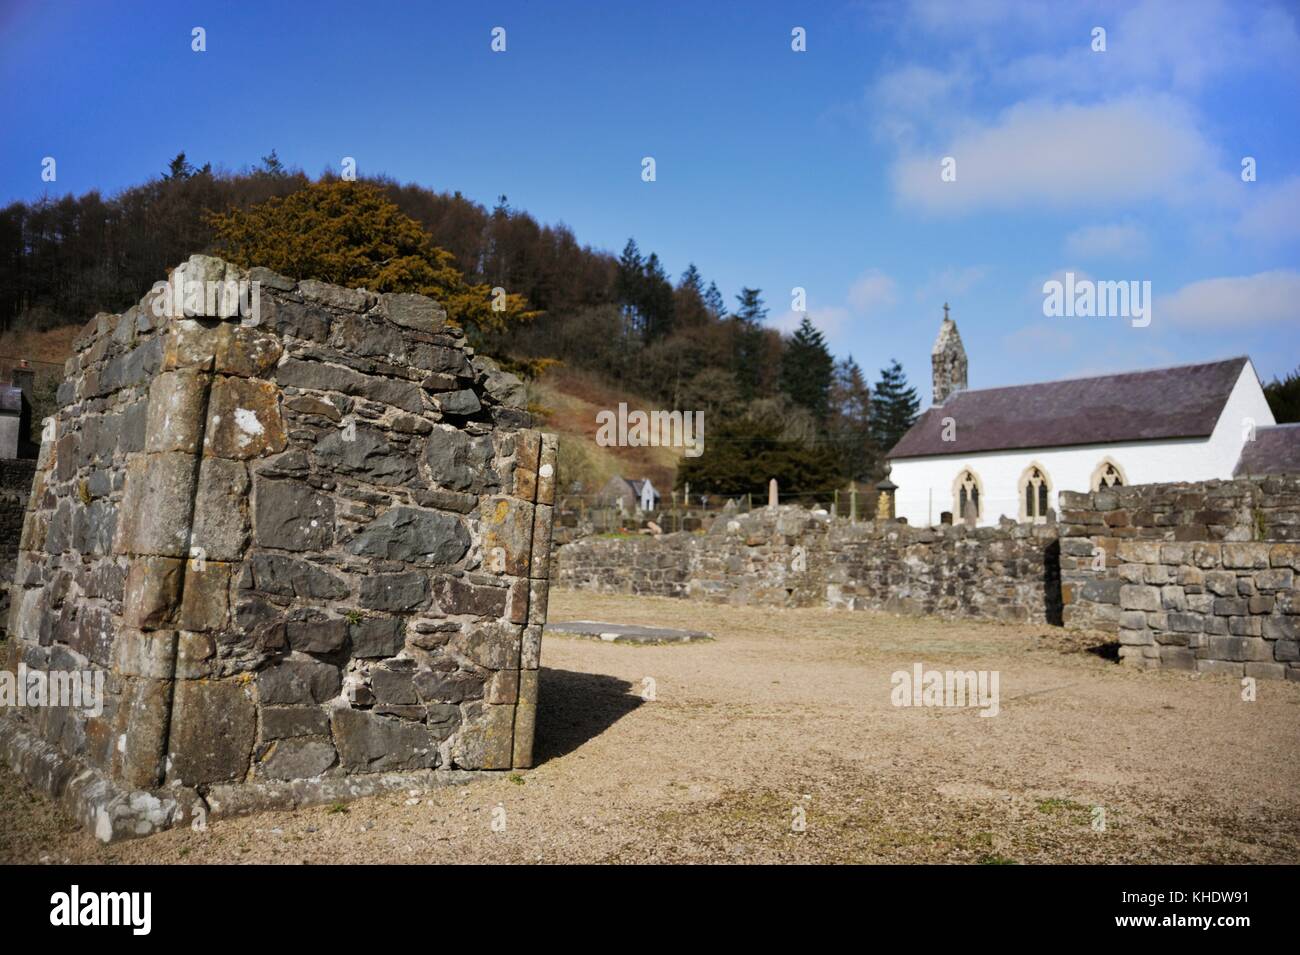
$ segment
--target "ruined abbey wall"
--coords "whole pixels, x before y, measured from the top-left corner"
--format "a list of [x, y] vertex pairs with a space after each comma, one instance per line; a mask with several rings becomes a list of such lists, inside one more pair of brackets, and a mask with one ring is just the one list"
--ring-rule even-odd
[[[554, 487], [554, 438], [529, 430], [521, 383], [469, 348], [436, 302], [419, 295], [369, 293], [237, 267], [198, 255], [123, 315], [96, 315], [77, 341], [55, 415], [47, 425], [18, 555], [4, 665], [9, 671], [100, 672], [104, 681], [103, 711], [51, 706], [15, 707], [0, 723], [0, 754], [28, 777], [62, 798], [102, 837], [148, 832], [202, 814], [324, 800], [396, 786], [459, 780], [468, 772], [530, 766]], [[215, 287], [219, 294], [187, 296], [184, 289]]]
[[1300, 475], [1222, 481], [1145, 485], [1086, 493], [1061, 492], [1061, 523], [1002, 523], [990, 528], [915, 528], [893, 522], [849, 522], [793, 506], [717, 518], [706, 534], [584, 538], [557, 549], [554, 572], [558, 585], [603, 592], [641, 594], [767, 606], [807, 606], [1063, 624], [1118, 643], [1122, 662], [1144, 668], [1170, 668], [1243, 677], [1300, 681]]
[[678, 597], [756, 606], [819, 607], [1018, 621], [1059, 622], [1060, 606], [1056, 525], [1003, 524], [984, 528], [957, 526], [917, 528], [891, 521], [849, 522], [792, 505], [718, 517], [707, 532], [624, 538], [586, 538], [557, 548], [552, 572], [558, 585], [603, 592]]
[[1117, 634], [1123, 661], [1144, 668], [1169, 668], [1247, 677], [1300, 680], [1300, 516], [1300, 476], [1288, 475], [1218, 481], [1146, 485], [1061, 495], [1061, 571], [1066, 627], [1100, 629]]

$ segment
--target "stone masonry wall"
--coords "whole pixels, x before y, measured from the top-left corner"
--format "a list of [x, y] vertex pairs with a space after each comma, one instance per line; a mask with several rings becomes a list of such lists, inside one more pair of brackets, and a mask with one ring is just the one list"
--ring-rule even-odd
[[470, 348], [439, 306], [424, 296], [368, 293], [236, 267], [197, 255], [173, 273], [172, 282], [260, 283], [259, 316], [235, 315], [233, 296], [186, 303], [185, 317], [158, 317], [158, 288], [121, 316], [100, 314], [87, 325], [67, 366], [52, 438], [43, 442], [19, 554], [5, 667], [10, 670], [103, 670], [108, 684], [102, 715], [50, 706], [21, 709], [0, 721], [0, 753], [31, 779], [65, 800], [102, 838], [146, 832], [204, 813], [329, 800], [392, 787], [460, 781], [468, 772], [530, 766], [554, 485], [554, 438], [528, 430], [521, 385]]
[[35, 459], [0, 459], [0, 640], [4, 639], [7, 624], [10, 601], [9, 592], [14, 576], [26, 508], [36, 467]]
[[1070, 627], [1103, 629], [1119, 634], [1121, 658], [1132, 664], [1249, 676], [1300, 679], [1297, 635], [1300, 630], [1300, 594], [1294, 575], [1300, 565], [1300, 477], [1287, 476], [1185, 484], [1146, 485], [1081, 494], [1063, 492], [1061, 557], [1065, 624]]
[[588, 538], [557, 548], [552, 572], [558, 585], [603, 592], [698, 598], [713, 602], [780, 606], [823, 606], [945, 616], [1060, 622], [1056, 526], [1006, 523], [996, 527], [969, 529], [964, 527], [916, 528], [893, 522], [850, 523], [793, 506], [719, 517], [705, 534], [682, 533], [630, 538]]

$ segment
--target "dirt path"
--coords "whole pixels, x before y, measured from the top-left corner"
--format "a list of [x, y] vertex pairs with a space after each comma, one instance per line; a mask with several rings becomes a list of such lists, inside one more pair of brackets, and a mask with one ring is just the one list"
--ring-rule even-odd
[[[1007, 862], [1300, 862], [1300, 685], [1260, 681], [1257, 702], [1242, 702], [1239, 684], [1228, 678], [1130, 671], [1083, 650], [1088, 641], [1044, 627], [943, 622], [863, 613], [711, 607], [682, 601], [555, 592], [551, 600], [551, 619], [593, 619], [710, 630], [720, 639], [702, 644], [642, 648], [554, 637], [544, 643], [537, 768], [502, 780], [411, 797], [405, 794], [354, 802], [344, 811], [325, 808], [262, 814], [107, 847], [96, 844], [50, 804], [0, 772], [0, 861], [361, 863], [368, 862], [760, 861]], [[1000, 714], [983, 719], [975, 709], [893, 707], [890, 674], [918, 662], [929, 668], [1000, 671]], [[1097, 806], [1104, 810], [1105, 831], [1094, 830]]]

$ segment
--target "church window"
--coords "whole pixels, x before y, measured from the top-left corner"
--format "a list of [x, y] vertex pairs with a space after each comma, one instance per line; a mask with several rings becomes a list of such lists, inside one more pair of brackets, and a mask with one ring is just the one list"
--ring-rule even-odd
[[965, 520], [969, 510], [970, 515], [977, 519], [981, 516], [981, 489], [979, 480], [972, 470], [966, 469], [960, 473], [954, 485], [954, 495], [955, 521]]
[[1045, 471], [1035, 463], [1025, 470], [1020, 479], [1022, 504], [1020, 517], [1021, 521], [1045, 522], [1048, 516], [1050, 481]]
[[1111, 487], [1123, 487], [1128, 483], [1119, 465], [1109, 458], [1105, 458], [1093, 473], [1091, 487], [1095, 491]]

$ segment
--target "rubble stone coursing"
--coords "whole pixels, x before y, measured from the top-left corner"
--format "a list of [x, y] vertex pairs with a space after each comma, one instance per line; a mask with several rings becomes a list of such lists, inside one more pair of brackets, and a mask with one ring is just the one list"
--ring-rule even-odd
[[188, 305], [187, 317], [157, 317], [154, 291], [121, 315], [98, 314], [79, 336], [43, 442], [17, 559], [9, 637], [0, 656], [8, 670], [104, 670], [107, 682], [102, 716], [57, 706], [19, 709], [0, 720], [0, 752], [15, 768], [67, 803], [102, 838], [143, 833], [187, 821], [193, 815], [326, 801], [403, 786], [462, 781], [474, 772], [530, 766], [554, 490], [555, 438], [529, 430], [521, 383], [469, 348], [437, 304], [424, 296], [348, 289], [194, 256], [173, 275], [173, 281], [260, 283], [259, 315], [240, 319], [226, 297]]
[[0, 640], [2, 640], [7, 624], [10, 603], [9, 592], [17, 562], [25, 511], [36, 466], [35, 459], [0, 459]]
[[557, 585], [603, 592], [704, 599], [712, 602], [789, 607], [826, 607], [1023, 621], [1060, 622], [1056, 526], [1008, 523], [976, 529], [963, 527], [916, 528], [893, 522], [851, 522], [790, 505], [719, 517], [705, 534], [680, 533], [629, 538], [588, 538], [557, 548], [552, 569]]
[[1145, 485], [1087, 493], [1061, 493], [1061, 561], [1065, 624], [1072, 628], [1102, 629], [1119, 634], [1121, 659], [1130, 664], [1236, 675], [1300, 680], [1300, 594], [1300, 477], [1286, 476], [1184, 484]]

